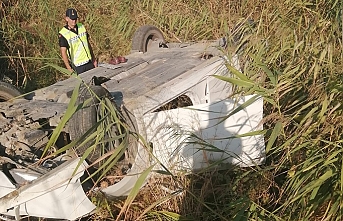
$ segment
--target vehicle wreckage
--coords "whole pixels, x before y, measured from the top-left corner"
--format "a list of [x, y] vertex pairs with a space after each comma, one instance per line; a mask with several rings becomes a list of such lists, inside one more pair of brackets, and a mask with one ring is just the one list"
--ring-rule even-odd
[[[86, 83], [97, 96], [101, 97], [105, 94], [116, 108], [122, 112], [122, 119], [140, 138], [130, 140], [125, 146], [125, 153], [119, 160], [124, 175], [118, 180], [103, 188], [92, 188], [92, 191], [99, 191], [110, 197], [128, 196], [142, 173], [151, 166], [156, 170], [170, 171], [174, 173], [195, 171], [209, 167], [215, 162], [245, 166], [252, 166], [262, 164], [265, 158], [265, 149], [263, 135], [253, 132], [262, 131], [263, 99], [254, 95], [232, 98], [233, 85], [215, 76], [230, 77], [229, 65], [239, 70], [238, 56], [226, 57], [222, 50], [226, 45], [225, 38], [214, 41], [187, 43], [166, 43], [160, 30], [153, 26], [146, 25], [139, 28], [135, 33], [132, 44], [132, 53], [126, 56], [125, 62], [103, 63], [89, 71], [35, 91], [23, 98], [19, 98], [1, 103], [0, 110], [0, 184], [0, 213], [4, 217], [14, 217], [19, 220], [21, 216], [28, 216], [72, 220], [91, 214], [97, 208], [88, 198], [84, 180], [89, 176], [90, 165], [96, 158], [85, 160], [81, 157], [87, 148], [75, 155], [63, 151], [53, 157], [42, 159], [44, 150], [53, 133], [61, 124], [74, 94], [75, 88], [81, 81]], [[99, 121], [97, 108], [87, 108], [81, 106], [61, 129], [61, 135], [68, 144], [76, 145], [73, 141], [79, 138], [86, 140], [89, 135], [82, 137], [83, 134]], [[85, 101], [90, 97], [82, 97], [82, 85], [79, 89], [78, 99]], [[57, 141], [51, 148], [59, 149], [63, 147]]]

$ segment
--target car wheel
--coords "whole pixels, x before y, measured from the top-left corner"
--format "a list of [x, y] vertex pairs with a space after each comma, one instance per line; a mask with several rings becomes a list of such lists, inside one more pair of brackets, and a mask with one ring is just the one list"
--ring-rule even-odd
[[[129, 111], [125, 108], [121, 109], [114, 101], [113, 103], [118, 111], [118, 117], [121, 122], [122, 123], [113, 125], [110, 131], [111, 134], [104, 135], [103, 141], [113, 139], [112, 135], [120, 135], [125, 132], [128, 136], [124, 144], [125, 151], [122, 154], [114, 166], [112, 166], [110, 172], [112, 176], [116, 176], [119, 177], [111, 181], [116, 183], [120, 181], [124, 175], [128, 173], [135, 162], [137, 152], [138, 136], [135, 136], [135, 132], [137, 128], [135, 119]], [[68, 130], [71, 141], [79, 139], [96, 124], [99, 115], [100, 103], [99, 99], [95, 98], [87, 88], [81, 87], [76, 104], [80, 104], [92, 97], [92, 101], [85, 107], [75, 112], [73, 116], [68, 123]], [[105, 146], [99, 145], [93, 149], [87, 158], [88, 163], [93, 164], [95, 169], [100, 167], [107, 159], [102, 160], [99, 162], [95, 163], [103, 154], [119, 147], [125, 138], [118, 138], [120, 139], [110, 142], [106, 142]], [[91, 90], [101, 99], [107, 97], [111, 98], [112, 96], [108, 90], [100, 86], [90, 86]], [[91, 141], [77, 148], [76, 153], [79, 155], [86, 153], [87, 149], [94, 145], [94, 141]], [[96, 129], [94, 127], [94, 131], [91, 131], [92, 134]], [[113, 123], [113, 121], [109, 120]]]
[[[76, 105], [81, 104], [90, 98], [92, 98], [91, 102], [81, 109], [76, 111], [69, 121], [68, 124], [68, 130], [71, 141], [77, 140], [81, 137], [90, 129], [97, 123], [98, 115], [98, 109], [100, 101], [97, 97], [93, 95], [92, 91], [101, 99], [105, 98], [106, 96], [110, 96], [110, 93], [106, 89], [101, 86], [90, 86], [90, 90], [85, 87], [81, 87], [79, 93], [76, 103]], [[99, 148], [95, 148], [88, 156], [87, 158], [90, 162], [94, 162], [100, 157], [102, 152]], [[76, 152], [81, 155], [85, 153], [88, 148], [94, 144], [93, 141], [91, 141], [76, 149]], [[90, 133], [95, 131], [95, 130]]]
[[160, 45], [165, 45], [165, 41], [164, 37], [162, 33], [157, 27], [150, 25], [145, 25], [143, 26], [142, 26], [136, 30], [133, 36], [132, 43], [132, 51], [137, 51], [145, 53], [146, 52], [151, 50], [151, 49], [160, 47]]
[[9, 100], [16, 97], [20, 96], [22, 93], [14, 86], [6, 82], [4, 82], [0, 81], [0, 102], [8, 101]]

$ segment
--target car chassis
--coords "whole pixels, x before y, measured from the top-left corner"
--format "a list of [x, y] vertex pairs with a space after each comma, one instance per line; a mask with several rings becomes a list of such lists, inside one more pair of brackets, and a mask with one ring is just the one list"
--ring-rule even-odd
[[[93, 190], [102, 192], [109, 197], [118, 197], [127, 196], [134, 187], [143, 171], [153, 165], [154, 170], [167, 170], [172, 173], [188, 173], [208, 168], [213, 165], [232, 164], [244, 167], [259, 165], [265, 161], [265, 147], [262, 132], [263, 102], [262, 98], [256, 95], [242, 96], [233, 96], [233, 85], [217, 77], [233, 77], [227, 66], [240, 70], [237, 54], [229, 58], [223, 52], [226, 45], [224, 40], [189, 43], [166, 43], [159, 30], [151, 26], [143, 26], [138, 33], [144, 33], [144, 39], [134, 38], [145, 42], [148, 48], [142, 48], [141, 44], [130, 54], [126, 56], [126, 62], [117, 64], [101, 63], [98, 67], [80, 75], [83, 82], [91, 82], [94, 77], [106, 79], [99, 87], [105, 88], [111, 95], [114, 105], [128, 113], [126, 117], [135, 124], [135, 129], [153, 149], [149, 150], [140, 142], [135, 143], [135, 156], [125, 176], [115, 184]], [[18, 220], [23, 216], [29, 216], [73, 220], [93, 213], [97, 207], [88, 198], [83, 181], [88, 175], [89, 164], [80, 157], [61, 155], [53, 159], [53, 164], [58, 165], [51, 168], [51, 161], [46, 161], [34, 168], [35, 163], [25, 164], [25, 154], [44, 145], [49, 141], [46, 130], [42, 129], [41, 121], [47, 122], [49, 128], [54, 130], [61, 121], [70, 101], [72, 92], [80, 80], [76, 76], [47, 87], [34, 91], [26, 99], [20, 98], [2, 103], [0, 110], [0, 164], [3, 168], [0, 172], [0, 213], [5, 217], [14, 217]], [[186, 98], [189, 104], [170, 109], [160, 108], [182, 98]], [[68, 125], [62, 130], [69, 135]]]

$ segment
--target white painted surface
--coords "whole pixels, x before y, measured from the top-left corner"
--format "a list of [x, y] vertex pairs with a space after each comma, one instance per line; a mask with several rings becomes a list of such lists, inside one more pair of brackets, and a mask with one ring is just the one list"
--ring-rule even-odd
[[0, 172], [0, 198], [6, 195], [16, 189], [15, 187], [10, 181], [5, 174], [1, 171]]
[[[209, 104], [203, 104], [186, 108], [182, 108], [149, 114], [145, 115], [144, 119], [147, 131], [147, 141], [153, 143], [154, 155], [169, 169], [173, 171], [190, 171], [205, 168], [218, 161], [235, 164], [241, 166], [251, 166], [261, 164], [265, 158], [265, 149], [263, 136], [259, 135], [236, 138], [231, 137], [263, 129], [260, 123], [263, 115], [263, 103], [262, 99], [257, 100], [251, 105], [230, 117], [225, 120], [223, 117], [227, 116], [237, 105], [234, 100], [227, 100]], [[247, 96], [237, 102], [241, 104], [248, 100], [252, 96]]]
[[[0, 213], [8, 215], [15, 215], [15, 208], [19, 207], [20, 215], [26, 215], [38, 217], [53, 218], [73, 220], [90, 213], [95, 209], [95, 205], [91, 203], [91, 202], [85, 194], [81, 185], [80, 178], [87, 165], [84, 163], [75, 171], [80, 159], [77, 158], [62, 165], [39, 178], [31, 183], [19, 188], [8, 195], [0, 197]], [[8, 187], [8, 179], [1, 174], [1, 183], [5, 183]], [[2, 192], [5, 188], [0, 188]]]
[[[265, 159], [265, 147], [263, 135], [259, 135], [236, 138], [224, 139], [237, 135], [243, 135], [243, 134], [263, 129], [261, 122], [263, 115], [263, 99], [259, 99], [249, 106], [223, 121], [223, 117], [227, 116], [232, 111], [238, 106], [253, 96], [247, 96], [237, 100], [232, 100], [228, 99], [208, 104], [202, 104], [186, 108], [182, 108], [147, 114], [138, 119], [138, 128], [147, 139], [153, 145], [153, 153], [158, 161], [168, 168], [172, 173], [194, 171], [207, 168], [216, 162], [229, 163], [244, 167], [258, 165], [262, 164]], [[133, 166], [129, 174], [119, 182], [102, 190], [106, 194], [114, 197], [119, 196], [128, 195], [139, 177], [139, 173], [143, 171], [149, 166], [156, 162], [149, 154], [146, 148], [139, 145], [139, 149]], [[201, 145], [194, 143], [199, 141], [207, 144]], [[164, 169], [161, 167], [156, 167], [156, 169]], [[196, 135], [199, 139], [192, 135]]]

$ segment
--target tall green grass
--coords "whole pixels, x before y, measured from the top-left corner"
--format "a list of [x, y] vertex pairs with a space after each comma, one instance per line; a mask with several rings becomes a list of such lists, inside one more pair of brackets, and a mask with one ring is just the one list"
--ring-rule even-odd
[[[236, 82], [237, 92], [246, 95], [256, 93], [264, 97], [264, 126], [267, 131], [266, 137], [267, 159], [265, 165], [255, 168], [239, 168], [231, 167], [224, 171], [214, 171], [182, 177], [168, 176], [158, 176], [129, 201], [103, 202], [97, 197], [99, 208], [98, 217], [116, 219], [121, 208], [125, 207], [126, 211], [121, 218], [128, 220], [140, 219], [155, 220], [342, 220], [343, 188], [342, 131], [343, 127], [342, 106], [343, 94], [342, 55], [342, 4], [339, 0], [316, 1], [312, 0], [282, 1], [263, 0], [259, 1], [176, 0], [168, 1], [143, 0], [139, 1], [118, 1], [114, 3], [110, 1], [29, 1], [3, 1], [2, 8], [3, 14], [1, 28], [5, 49], [4, 54], [10, 56], [8, 60], [18, 85], [30, 90], [48, 85], [66, 77], [59, 72], [45, 65], [49, 62], [62, 65], [59, 53], [57, 34], [63, 23], [64, 12], [67, 7], [74, 7], [79, 11], [80, 21], [85, 23], [90, 34], [95, 54], [102, 57], [104, 61], [112, 56], [129, 53], [132, 34], [137, 27], [144, 24], [153, 24], [162, 30], [167, 40], [180, 42], [213, 39], [227, 35], [229, 39], [241, 29], [247, 30], [238, 42], [230, 43], [227, 53], [239, 52], [243, 75], [237, 73], [229, 82]], [[244, 25], [248, 19], [254, 19], [254, 25]], [[244, 24], [235, 28], [236, 24]]]
[[[244, 53], [246, 57], [244, 73], [249, 79], [240, 79], [244, 81], [254, 81], [256, 85], [249, 88], [242, 88], [243, 92], [261, 94], [267, 101], [265, 108], [266, 113], [265, 124], [271, 131], [270, 140], [277, 135], [276, 143], [271, 146], [267, 145], [268, 157], [267, 163], [261, 172], [271, 171], [274, 177], [272, 184], [276, 190], [276, 199], [262, 206], [274, 215], [267, 219], [304, 220], [342, 220], [342, 210], [341, 196], [342, 184], [342, 157], [341, 153], [342, 139], [342, 124], [341, 120], [342, 110], [341, 102], [342, 98], [342, 73], [339, 67], [342, 62], [342, 45], [340, 21], [339, 13], [341, 9], [337, 1], [321, 3], [303, 2], [290, 2], [286, 2], [282, 11], [275, 6], [271, 14], [271, 10], [262, 11], [262, 16], [256, 24], [255, 33], [250, 34]], [[263, 212], [259, 207], [254, 206], [255, 211]], [[254, 218], [245, 211], [248, 217]], [[255, 205], [254, 201], [249, 205]]]

